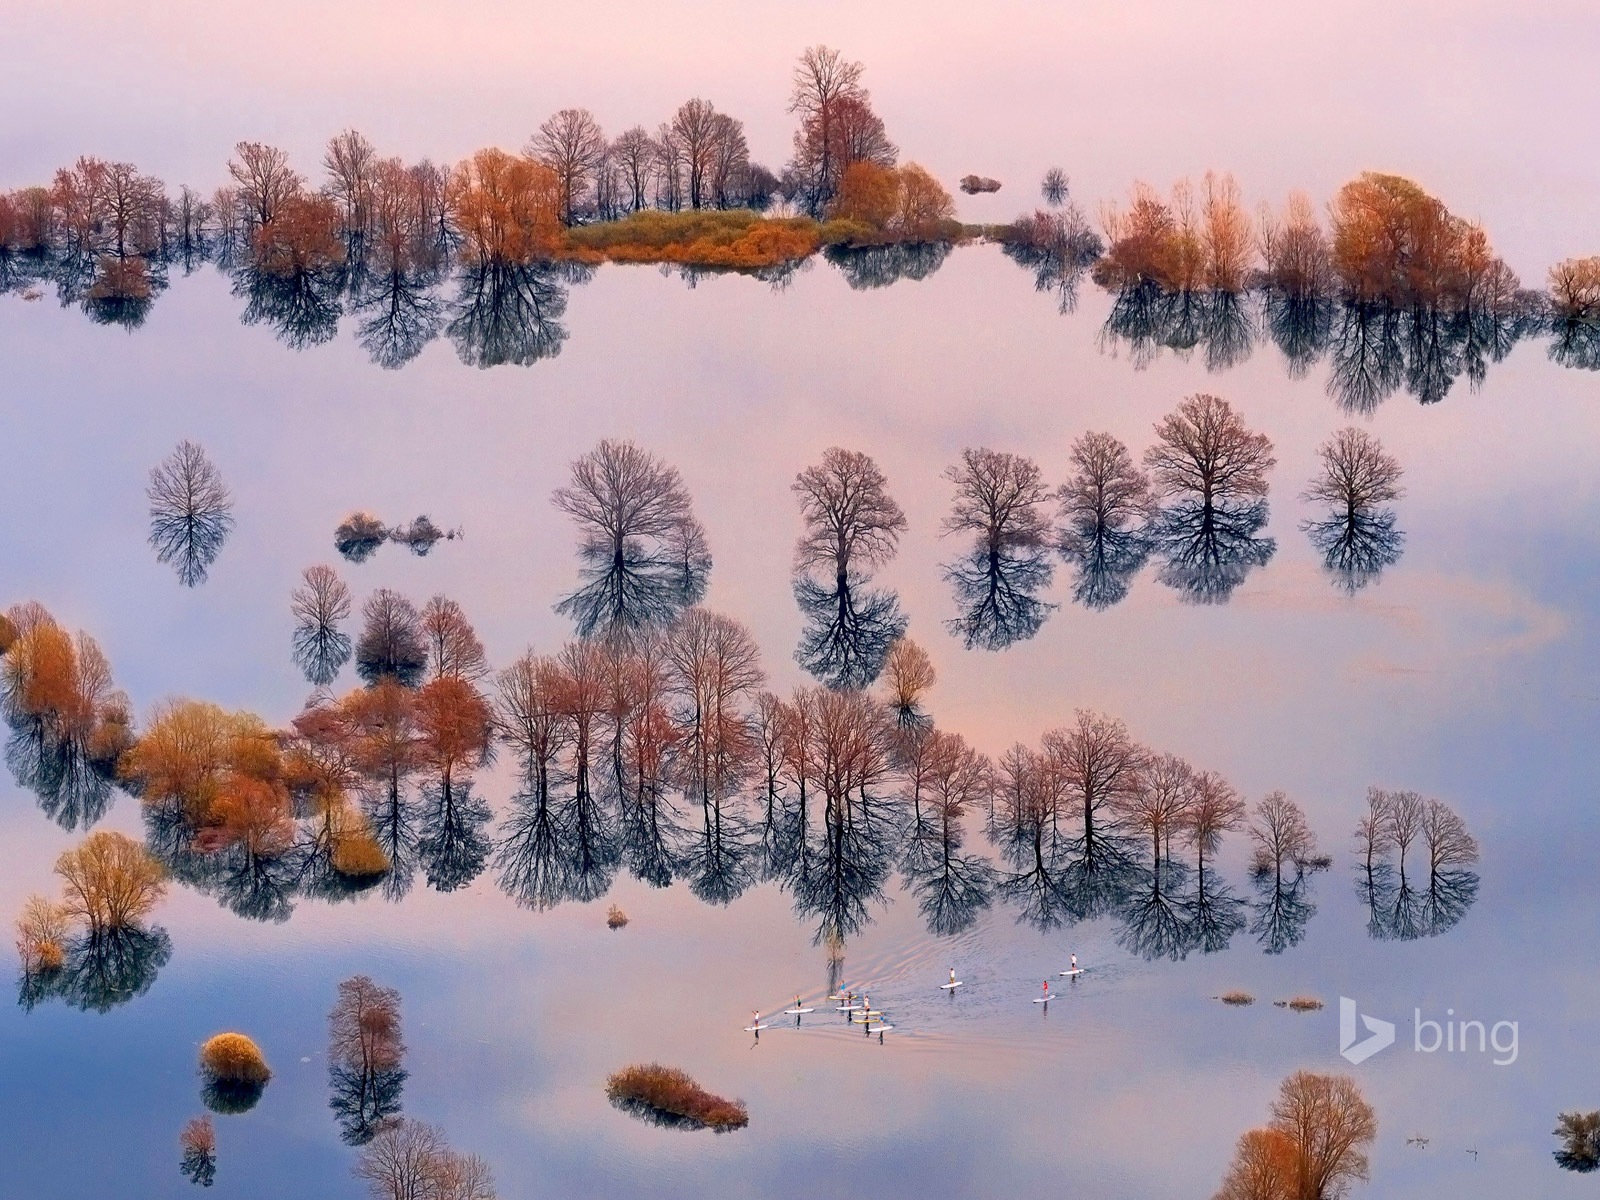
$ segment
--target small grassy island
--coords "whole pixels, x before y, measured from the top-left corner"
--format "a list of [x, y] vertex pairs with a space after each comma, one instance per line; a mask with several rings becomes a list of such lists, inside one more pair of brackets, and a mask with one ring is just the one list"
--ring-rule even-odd
[[629, 1066], [611, 1075], [607, 1082], [607, 1094], [613, 1104], [625, 1111], [665, 1124], [688, 1128], [710, 1128], [720, 1133], [745, 1127], [749, 1122], [747, 1107], [742, 1101], [725, 1099], [706, 1091], [684, 1071], [655, 1064]]

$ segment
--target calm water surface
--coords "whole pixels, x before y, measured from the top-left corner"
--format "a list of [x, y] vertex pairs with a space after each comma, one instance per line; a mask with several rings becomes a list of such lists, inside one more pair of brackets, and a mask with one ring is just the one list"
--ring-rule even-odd
[[[1304, 805], [1334, 868], [1313, 878], [1305, 940], [1272, 956], [1244, 929], [1222, 951], [1148, 960], [1123, 948], [1109, 919], [1040, 934], [1001, 904], [955, 939], [930, 936], [911, 897], [892, 888], [842, 965], [897, 1025], [881, 1045], [822, 1014], [750, 1042], [746, 1017], [825, 990], [829, 963], [785, 893], [760, 884], [723, 909], [621, 877], [606, 899], [530, 913], [482, 876], [465, 892], [299, 905], [287, 923], [249, 922], [182, 888], [157, 912], [174, 948], [149, 993], [105, 1014], [0, 1006], [0, 1193], [40, 1200], [183, 1195], [175, 1134], [199, 1110], [195, 1045], [222, 1027], [256, 1035], [278, 1074], [253, 1113], [218, 1120], [218, 1197], [360, 1196], [327, 1103], [325, 1018], [338, 980], [360, 971], [401, 989], [409, 1054], [404, 1108], [492, 1162], [504, 1196], [998, 1196], [1054, 1190], [1113, 1200], [1210, 1195], [1241, 1131], [1260, 1122], [1282, 1076], [1299, 1067], [1339, 1071], [1336, 997], [1399, 1024], [1399, 1044], [1353, 1070], [1380, 1116], [1370, 1195], [1435, 1198], [1585, 1195], [1550, 1159], [1557, 1111], [1600, 1106], [1593, 1078], [1596, 785], [1600, 380], [1550, 364], [1538, 339], [1428, 408], [1399, 392], [1363, 422], [1405, 466], [1404, 557], [1354, 598], [1333, 587], [1299, 527], [1320, 441], [1349, 420], [1326, 395], [1325, 365], [1291, 380], [1270, 345], [1221, 374], [1167, 353], [1141, 371], [1101, 347], [1107, 300], [1091, 291], [1067, 318], [992, 246], [959, 250], [929, 279], [858, 293], [821, 262], [780, 292], [743, 278], [684, 283], [649, 270], [608, 268], [570, 294], [562, 353], [530, 368], [467, 369], [442, 339], [397, 373], [377, 370], [351, 336], [299, 353], [237, 320], [242, 303], [212, 269], [175, 282], [131, 335], [44, 303], [0, 299], [0, 605], [32, 597], [99, 639], [140, 712], [164, 696], [197, 696], [287, 722], [307, 692], [289, 657], [288, 592], [305, 566], [333, 559], [332, 526], [358, 506], [398, 522], [423, 511], [467, 535], [418, 560], [393, 547], [342, 571], [360, 599], [379, 586], [460, 600], [498, 666], [570, 635], [551, 607], [575, 579], [572, 529], [548, 502], [571, 460], [603, 437], [630, 437], [681, 468], [717, 558], [706, 604], [753, 627], [775, 691], [804, 681], [790, 657], [801, 627], [789, 586], [794, 474], [836, 443], [876, 457], [912, 527], [885, 573], [941, 675], [928, 707], [992, 754], [1092, 707], [1124, 718], [1142, 741], [1223, 773], [1253, 799], [1281, 787]], [[1273, 9], [1239, 7], [1231, 38], [1158, 4], [1131, 25], [1005, 10], [986, 22], [863, 19], [860, 55], [894, 136], [947, 177], [972, 169], [1026, 176], [1062, 152], [1083, 200], [1214, 165], [1238, 169], [1253, 200], [1301, 183], [1324, 194], [1362, 166], [1412, 170], [1489, 230], [1528, 282], [1595, 228], [1596, 159], [1555, 123], [1593, 14], [1557, 4], [1536, 23], [1471, 4], [1432, 37], [1425, 16], [1357, 8], [1291, 31]], [[510, 49], [548, 32], [521, 14], [479, 12], [453, 28], [352, 14], [277, 75], [251, 53], [252, 28], [193, 13], [140, 22], [84, 1], [66, 19], [181, 52], [173, 92], [126, 101], [115, 62], [95, 87], [52, 97], [4, 143], [21, 183], [84, 150], [212, 187], [229, 143], [282, 106], [274, 133], [308, 163], [325, 134], [353, 122], [396, 151], [450, 158], [488, 140], [517, 145], [545, 111], [589, 101], [611, 125], [655, 118], [699, 85], [651, 16], [610, 71], [600, 47], [567, 30], [536, 88]], [[1097, 613], [1064, 602], [1036, 637], [999, 654], [965, 650], [946, 631], [945, 467], [975, 444], [1031, 454], [1058, 483], [1076, 435], [1103, 428], [1142, 450], [1156, 418], [1201, 389], [1224, 395], [1277, 446], [1269, 527], [1280, 548], [1223, 606], [1186, 605], [1145, 570], [1122, 605]], [[1483, 843], [1479, 900], [1452, 931], [1420, 941], [1374, 941], [1353, 883], [1350, 833], [1372, 783], [1447, 798]], [[203, 442], [235, 493], [238, 527], [204, 587], [182, 590], [146, 546], [145, 474], [183, 437]], [[640, 1125], [605, 1103], [605, 1074], [639, 1058], [672, 1062], [750, 1105], [751, 1127], [722, 1138]], [[782, 49], [708, 74], [718, 104], [750, 119], [759, 157], [778, 160], [788, 134], [778, 100], [791, 51], [818, 35], [770, 13], [738, 38]], [[8, 776], [0, 776], [0, 913], [53, 886], [53, 858], [72, 842]], [[1410, 1049], [1416, 1010], [1519, 1025], [1516, 1063]], [[1028, 1000], [1073, 951], [1094, 969], [1046, 1012]], [[0, 94], [39, 96], [54, 50], [8, 73]], [[1003, 218], [1031, 202], [1012, 187], [964, 205], [969, 219]], [[101, 826], [139, 833], [137, 804], [122, 796]], [[1222, 873], [1247, 894], [1242, 838], [1232, 839]], [[1267, 1004], [1303, 992], [1330, 1008], [1298, 1016]], [[479, 786], [502, 812], [512, 783], [492, 773]], [[1261, 997], [1238, 1011], [1212, 999], [1234, 987]], [[953, 998], [936, 990], [953, 964], [969, 985]], [[603, 927], [612, 900], [634, 919], [620, 934]], [[1235, 67], [1220, 89], [1199, 61]]]

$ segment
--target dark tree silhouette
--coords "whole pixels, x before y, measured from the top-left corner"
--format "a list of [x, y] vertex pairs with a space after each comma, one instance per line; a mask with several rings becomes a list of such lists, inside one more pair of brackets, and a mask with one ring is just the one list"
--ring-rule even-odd
[[558, 355], [569, 333], [560, 322], [567, 306], [567, 290], [557, 269], [543, 264], [507, 262], [496, 259], [472, 263], [460, 273], [458, 291], [445, 332], [455, 345], [461, 363], [479, 368], [510, 364], [526, 366]]
[[384, 678], [392, 678], [405, 687], [414, 687], [421, 681], [428, 661], [418, 613], [409, 600], [389, 589], [380, 589], [368, 599], [363, 609], [363, 629], [355, 649], [357, 672], [365, 683], [374, 684]]
[[946, 580], [952, 584], [960, 614], [945, 624], [962, 639], [967, 648], [1001, 649], [1035, 634], [1056, 606], [1038, 598], [1037, 593], [1048, 586], [1054, 574], [1049, 552], [1049, 521], [1044, 508], [1050, 496], [1035, 462], [1020, 456], [986, 449], [964, 450], [961, 463], [947, 469], [944, 477], [956, 486], [952, 512], [942, 525], [944, 534], [973, 535], [974, 544], [963, 557], [943, 568]]
[[1074, 600], [1091, 608], [1104, 609], [1124, 599], [1132, 577], [1145, 563], [1151, 548], [1150, 522], [1156, 510], [1147, 477], [1135, 465], [1125, 445], [1109, 433], [1091, 432], [1080, 437], [1072, 446], [1072, 474], [1057, 492], [1061, 521], [1059, 544], [1063, 557], [1075, 568]]
[[1201, 393], [1188, 399], [1155, 426], [1156, 442], [1144, 455], [1156, 492], [1165, 503], [1155, 528], [1156, 546], [1164, 561], [1158, 577], [1190, 602], [1224, 603], [1252, 568], [1269, 561], [1277, 548], [1274, 539], [1258, 536], [1267, 519], [1266, 474], [1276, 462], [1267, 436], [1250, 432], [1225, 399]]
[[891, 646], [903, 634], [906, 624], [895, 592], [869, 589], [872, 571], [893, 559], [907, 519], [887, 491], [887, 480], [874, 461], [864, 454], [835, 447], [825, 451], [822, 462], [799, 473], [792, 488], [800, 502], [804, 531], [796, 544], [794, 593], [806, 620], [796, 658], [802, 667], [832, 688], [861, 688], [877, 679]]
[[305, 569], [301, 584], [291, 594], [291, 612], [297, 621], [293, 636], [293, 659], [309, 682], [320, 688], [331, 683], [352, 654], [351, 638], [338, 627], [352, 612], [349, 589], [330, 567], [319, 565]]
[[185, 440], [151, 472], [146, 494], [150, 504], [150, 542], [157, 552], [158, 561], [174, 566], [183, 585], [193, 587], [204, 581], [234, 525], [231, 496], [220, 475], [199, 445]]
[[557, 604], [557, 611], [573, 618], [580, 637], [664, 626], [703, 595], [712, 562], [703, 530], [693, 515], [691, 499], [678, 471], [635, 445], [607, 439], [573, 464], [571, 481], [554, 493], [553, 502], [578, 525], [581, 587]]
[[365, 511], [358, 511], [348, 516], [335, 530], [335, 546], [339, 553], [350, 562], [359, 563], [366, 561], [391, 536], [388, 528], [375, 517]]
[[1353, 594], [1374, 580], [1400, 557], [1404, 536], [1396, 527], [1396, 513], [1386, 505], [1402, 496], [1400, 464], [1370, 434], [1352, 426], [1338, 431], [1319, 448], [1323, 471], [1300, 496], [1305, 501], [1328, 505], [1329, 511], [1322, 518], [1303, 521], [1301, 526], [1323, 557], [1324, 566], [1347, 593]]

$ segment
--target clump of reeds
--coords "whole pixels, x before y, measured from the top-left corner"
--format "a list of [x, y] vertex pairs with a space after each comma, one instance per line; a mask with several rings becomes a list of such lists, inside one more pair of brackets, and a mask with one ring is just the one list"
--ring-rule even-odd
[[748, 1125], [748, 1109], [742, 1101], [725, 1099], [706, 1091], [684, 1071], [652, 1063], [627, 1067], [611, 1075], [606, 1086], [608, 1098], [618, 1107], [644, 1115], [669, 1118], [668, 1122], [696, 1128], [710, 1128], [720, 1133]]
[[1275, 1001], [1276, 1006], [1298, 1012], [1318, 1011], [1325, 1007], [1324, 1002], [1317, 998], [1308, 996], [1300, 995], [1285, 1001]]
[[1223, 1003], [1232, 1006], [1246, 1006], [1254, 1004], [1256, 998], [1250, 993], [1240, 990], [1232, 990], [1222, 994], [1219, 998]]
[[200, 1052], [201, 1067], [208, 1077], [225, 1082], [264, 1085], [271, 1077], [271, 1071], [256, 1043], [246, 1035], [234, 1032], [225, 1032], [213, 1036], [202, 1044]]
[[216, 1034], [201, 1045], [200, 1053], [200, 1070], [204, 1082], [203, 1097], [207, 1106], [217, 1112], [234, 1113], [247, 1111], [259, 1100], [272, 1073], [256, 1043], [246, 1035], [234, 1032]]
[[610, 904], [606, 920], [607, 927], [613, 930], [625, 927], [629, 922], [629, 917], [617, 904]]

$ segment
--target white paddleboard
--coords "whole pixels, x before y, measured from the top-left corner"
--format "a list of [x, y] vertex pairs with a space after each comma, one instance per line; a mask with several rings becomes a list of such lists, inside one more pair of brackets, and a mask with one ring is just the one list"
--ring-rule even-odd
[[785, 1015], [800, 1015], [813, 1013], [816, 1009], [809, 1007], [785, 1009]]
[[1050, 996], [1052, 997], [1037, 997], [1033, 999], [1032, 1003], [1047, 1004], [1056, 997]]
[[749, 1032], [758, 1032], [772, 1027], [770, 1023], [761, 1023], [756, 1025], [748, 1027], [744, 1027], [744, 1031]]
[[952, 990], [961, 986], [963, 986], [963, 981], [956, 981], [940, 985], [940, 990]]
[[891, 1030], [895, 1028], [892, 1024], [879, 1024], [868, 1029], [868, 1033], [875, 1032], [883, 1032]]
[[835, 1010], [841, 1012], [853, 1012], [861, 1010], [859, 1005], [841, 1005]]
[[1087, 970], [1084, 968], [1059, 971], [1059, 975], [1063, 977], [1069, 977], [1083, 974]]

